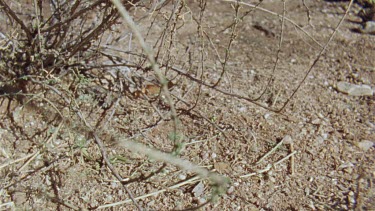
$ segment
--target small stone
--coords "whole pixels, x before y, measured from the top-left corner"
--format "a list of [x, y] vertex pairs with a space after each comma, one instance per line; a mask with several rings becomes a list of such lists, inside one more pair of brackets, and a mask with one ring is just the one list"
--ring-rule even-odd
[[345, 172], [349, 174], [351, 174], [353, 172], [353, 168], [345, 168], [344, 171]]
[[115, 188], [119, 187], [118, 186], [117, 182], [111, 182], [111, 188], [115, 189]]
[[203, 154], [201, 156], [203, 160], [204, 160], [208, 159], [209, 155], [207, 152], [203, 152]]
[[113, 200], [113, 196], [111, 195], [106, 195], [105, 201], [110, 202]]
[[275, 181], [277, 180], [273, 177], [269, 177], [269, 180], [273, 183], [277, 182]]
[[290, 135], [286, 135], [283, 139], [283, 142], [286, 144], [292, 144], [293, 142], [293, 141]]
[[340, 169], [350, 168], [356, 166], [354, 164], [350, 162], [347, 162], [342, 164], [339, 166], [339, 170]]
[[360, 32], [364, 34], [371, 34], [375, 35], [375, 21], [367, 21], [364, 25], [362, 29], [360, 29]]
[[207, 200], [204, 198], [199, 198], [198, 201], [199, 204], [203, 204], [206, 203]]
[[149, 202], [148, 201], [147, 206], [149, 206], [150, 207], [155, 205], [155, 200], [153, 200]]
[[348, 93], [351, 96], [371, 96], [373, 95], [373, 91], [370, 86], [366, 85], [360, 85], [356, 86], [350, 89]]
[[22, 107], [18, 107], [12, 112], [13, 118], [17, 123], [19, 123], [21, 115]]
[[316, 119], [312, 121], [312, 124], [316, 125], [320, 124], [321, 120], [320, 122], [320, 119]]
[[316, 144], [320, 145], [324, 143], [324, 138], [320, 136], [319, 135], [316, 139]]
[[227, 194], [232, 194], [234, 191], [234, 186], [232, 186], [227, 190]]
[[309, 187], [306, 187], [304, 191], [306, 196], [309, 196], [310, 195], [310, 191]]
[[194, 195], [194, 197], [199, 197], [203, 194], [204, 190], [204, 184], [201, 182], [199, 182], [194, 188], [192, 191], [192, 192]]
[[361, 149], [361, 150], [366, 151], [370, 149], [370, 148], [374, 146], [374, 143], [372, 141], [364, 140], [355, 144]]
[[351, 190], [348, 194], [348, 199], [349, 203], [353, 205], [356, 204], [355, 193], [352, 191]]
[[217, 162], [214, 164], [214, 168], [220, 173], [230, 173], [232, 170], [229, 164], [225, 162]]
[[187, 178], [185, 174], [179, 174], [179, 176], [178, 176], [180, 180], [185, 180]]
[[347, 94], [351, 96], [371, 96], [373, 95], [373, 91], [370, 86], [366, 85], [357, 85], [346, 82], [341, 81], [337, 83], [337, 90], [343, 93]]

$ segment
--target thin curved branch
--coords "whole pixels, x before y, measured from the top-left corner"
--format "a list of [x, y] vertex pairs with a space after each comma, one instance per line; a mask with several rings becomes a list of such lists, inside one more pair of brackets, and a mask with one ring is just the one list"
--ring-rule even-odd
[[2, 6], [1, 10], [2, 9], [11, 17], [19, 24], [24, 32], [25, 32], [29, 42], [33, 41], [32, 40], [32, 33], [29, 29], [18, 17], [10, 7], [2, 0], [0, 0], [0, 6]]
[[[255, 5], [243, 2], [240, 2], [238, 3], [255, 9], [256, 9], [270, 14], [276, 16], [280, 18], [283, 18], [288, 22], [292, 24], [300, 30], [305, 34], [318, 45], [321, 47], [323, 47], [323, 45], [321, 44], [313, 37], [306, 31], [300, 26], [292, 20], [277, 13]], [[223, 0], [222, 1], [228, 2], [232, 2], [234, 3], [238, 1], [233, 0]]]

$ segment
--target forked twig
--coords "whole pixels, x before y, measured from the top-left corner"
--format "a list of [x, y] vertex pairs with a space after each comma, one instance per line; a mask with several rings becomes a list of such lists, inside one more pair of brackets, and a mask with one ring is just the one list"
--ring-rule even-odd
[[297, 151], [293, 151], [293, 152], [287, 155], [287, 156], [272, 164], [268, 164], [265, 168], [257, 171], [253, 173], [248, 174], [240, 176], [240, 178], [245, 178], [253, 176], [258, 174], [262, 174], [270, 170], [275, 166], [278, 165], [291, 157], [295, 154], [297, 153]]
[[[300, 30], [305, 34], [312, 40], [321, 47], [323, 47], [323, 45], [321, 44], [314, 38], [305, 30], [300, 26], [292, 20], [286, 17], [284, 17], [286, 21], [287, 21], [292, 24]], [[277, 13], [255, 5], [243, 2], [239, 2], [240, 4], [248, 6], [253, 8], [270, 14], [276, 16], [281, 17], [283, 16]], [[236, 2], [238, 1], [232, 0], [223, 0], [221, 1], [230, 2]]]
[[23, 21], [19, 19], [15, 12], [2, 0], [0, 0], [0, 6], [2, 6], [2, 9], [11, 17], [19, 24], [24, 32], [25, 32], [29, 42], [33, 41], [32, 40], [32, 34], [28, 27], [25, 25]]
[[260, 164], [263, 160], [273, 153], [283, 144], [284, 140], [283, 138], [278, 144], [263, 156], [256, 162], [256, 164]]
[[329, 38], [329, 39], [327, 42], [321, 50], [306, 73], [304, 77], [297, 87], [286, 101], [283, 106], [279, 109], [278, 108], [277, 112], [281, 112], [288, 104], [290, 101], [294, 96], [305, 81], [315, 65], [316, 65], [320, 58], [326, 50], [326, 49], [331, 41], [332, 41], [334, 36], [338, 30], [342, 23], [345, 19], [350, 10], [351, 7], [354, 1], [355, 0], [351, 0], [345, 13], [336, 27], [334, 31]]
[[308, 24], [313, 28], [314, 28], [313, 24], [311, 22], [311, 15], [310, 10], [305, 1], [306, 0], [302, 0], [302, 3], [303, 5], [306, 9], [307, 16], [308, 20]]

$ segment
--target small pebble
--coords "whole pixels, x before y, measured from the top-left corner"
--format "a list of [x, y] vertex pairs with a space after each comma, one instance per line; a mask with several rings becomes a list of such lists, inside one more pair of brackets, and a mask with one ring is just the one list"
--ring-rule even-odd
[[370, 149], [370, 148], [374, 146], [374, 143], [372, 141], [364, 140], [355, 144], [361, 149], [361, 150], [366, 151]]
[[320, 124], [321, 120], [320, 122], [320, 119], [316, 119], [312, 121], [312, 124], [316, 125]]
[[366, 85], [359, 85], [353, 84], [346, 82], [341, 81], [337, 83], [337, 90], [343, 93], [347, 94], [351, 96], [371, 96], [373, 95], [373, 91], [370, 86]]
[[234, 191], [234, 186], [232, 186], [227, 190], [227, 194], [232, 194]]
[[360, 32], [364, 34], [374, 34], [375, 36], [375, 21], [367, 21], [364, 25], [362, 29], [360, 29]]
[[178, 176], [180, 180], [185, 180], [186, 179], [186, 175], [182, 174], [178, 174], [180, 175]]
[[199, 198], [198, 200], [199, 204], [204, 204], [206, 201], [206, 199], [204, 198]]
[[111, 188], [113, 188], [113, 189], [118, 187], [118, 186], [117, 182], [111, 182]]
[[194, 197], [199, 197], [203, 194], [204, 190], [204, 184], [201, 182], [199, 182], [194, 188], [192, 191], [192, 192], [194, 195]]
[[283, 139], [283, 142], [286, 144], [292, 144], [293, 142], [293, 141], [290, 135], [286, 135]]

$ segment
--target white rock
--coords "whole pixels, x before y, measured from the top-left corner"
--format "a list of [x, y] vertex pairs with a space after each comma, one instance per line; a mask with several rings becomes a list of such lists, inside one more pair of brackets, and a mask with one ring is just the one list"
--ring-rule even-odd
[[203, 194], [204, 190], [204, 184], [201, 182], [199, 182], [194, 188], [192, 191], [192, 192], [194, 195], [194, 197], [199, 197]]
[[373, 145], [374, 147], [374, 143], [372, 141], [364, 140], [360, 142], [359, 141], [356, 145], [362, 150], [365, 151], [369, 150]]
[[339, 169], [341, 169], [353, 167], [356, 166], [352, 163], [350, 162], [346, 162], [342, 164], [339, 166]]
[[227, 194], [232, 194], [233, 193], [235, 189], [234, 190], [234, 186], [232, 186], [227, 190]]
[[360, 29], [360, 32], [366, 34], [374, 34], [375, 36], [375, 21], [367, 21], [363, 27], [364, 28]]
[[357, 85], [346, 82], [341, 81], [337, 83], [337, 88], [339, 92], [345, 93], [352, 96], [371, 96], [373, 95], [373, 91], [370, 86], [366, 85]]
[[312, 121], [312, 124], [316, 125], [320, 124], [320, 119], [316, 119]]
[[199, 198], [198, 200], [199, 204], [202, 204], [206, 202], [207, 200], [204, 198]]
[[347, 82], [346, 82], [341, 81], [337, 83], [337, 87], [338, 91], [343, 92], [341, 93], [345, 93], [347, 94], [349, 90], [353, 85]]
[[366, 85], [360, 85], [353, 87], [349, 90], [348, 94], [352, 96], [371, 96], [373, 95], [373, 91], [370, 86]]
[[178, 177], [180, 180], [184, 180], [188, 177], [184, 174], [179, 174]]
[[283, 139], [283, 142], [286, 144], [292, 144], [293, 142], [293, 141], [290, 135], [286, 135]]

